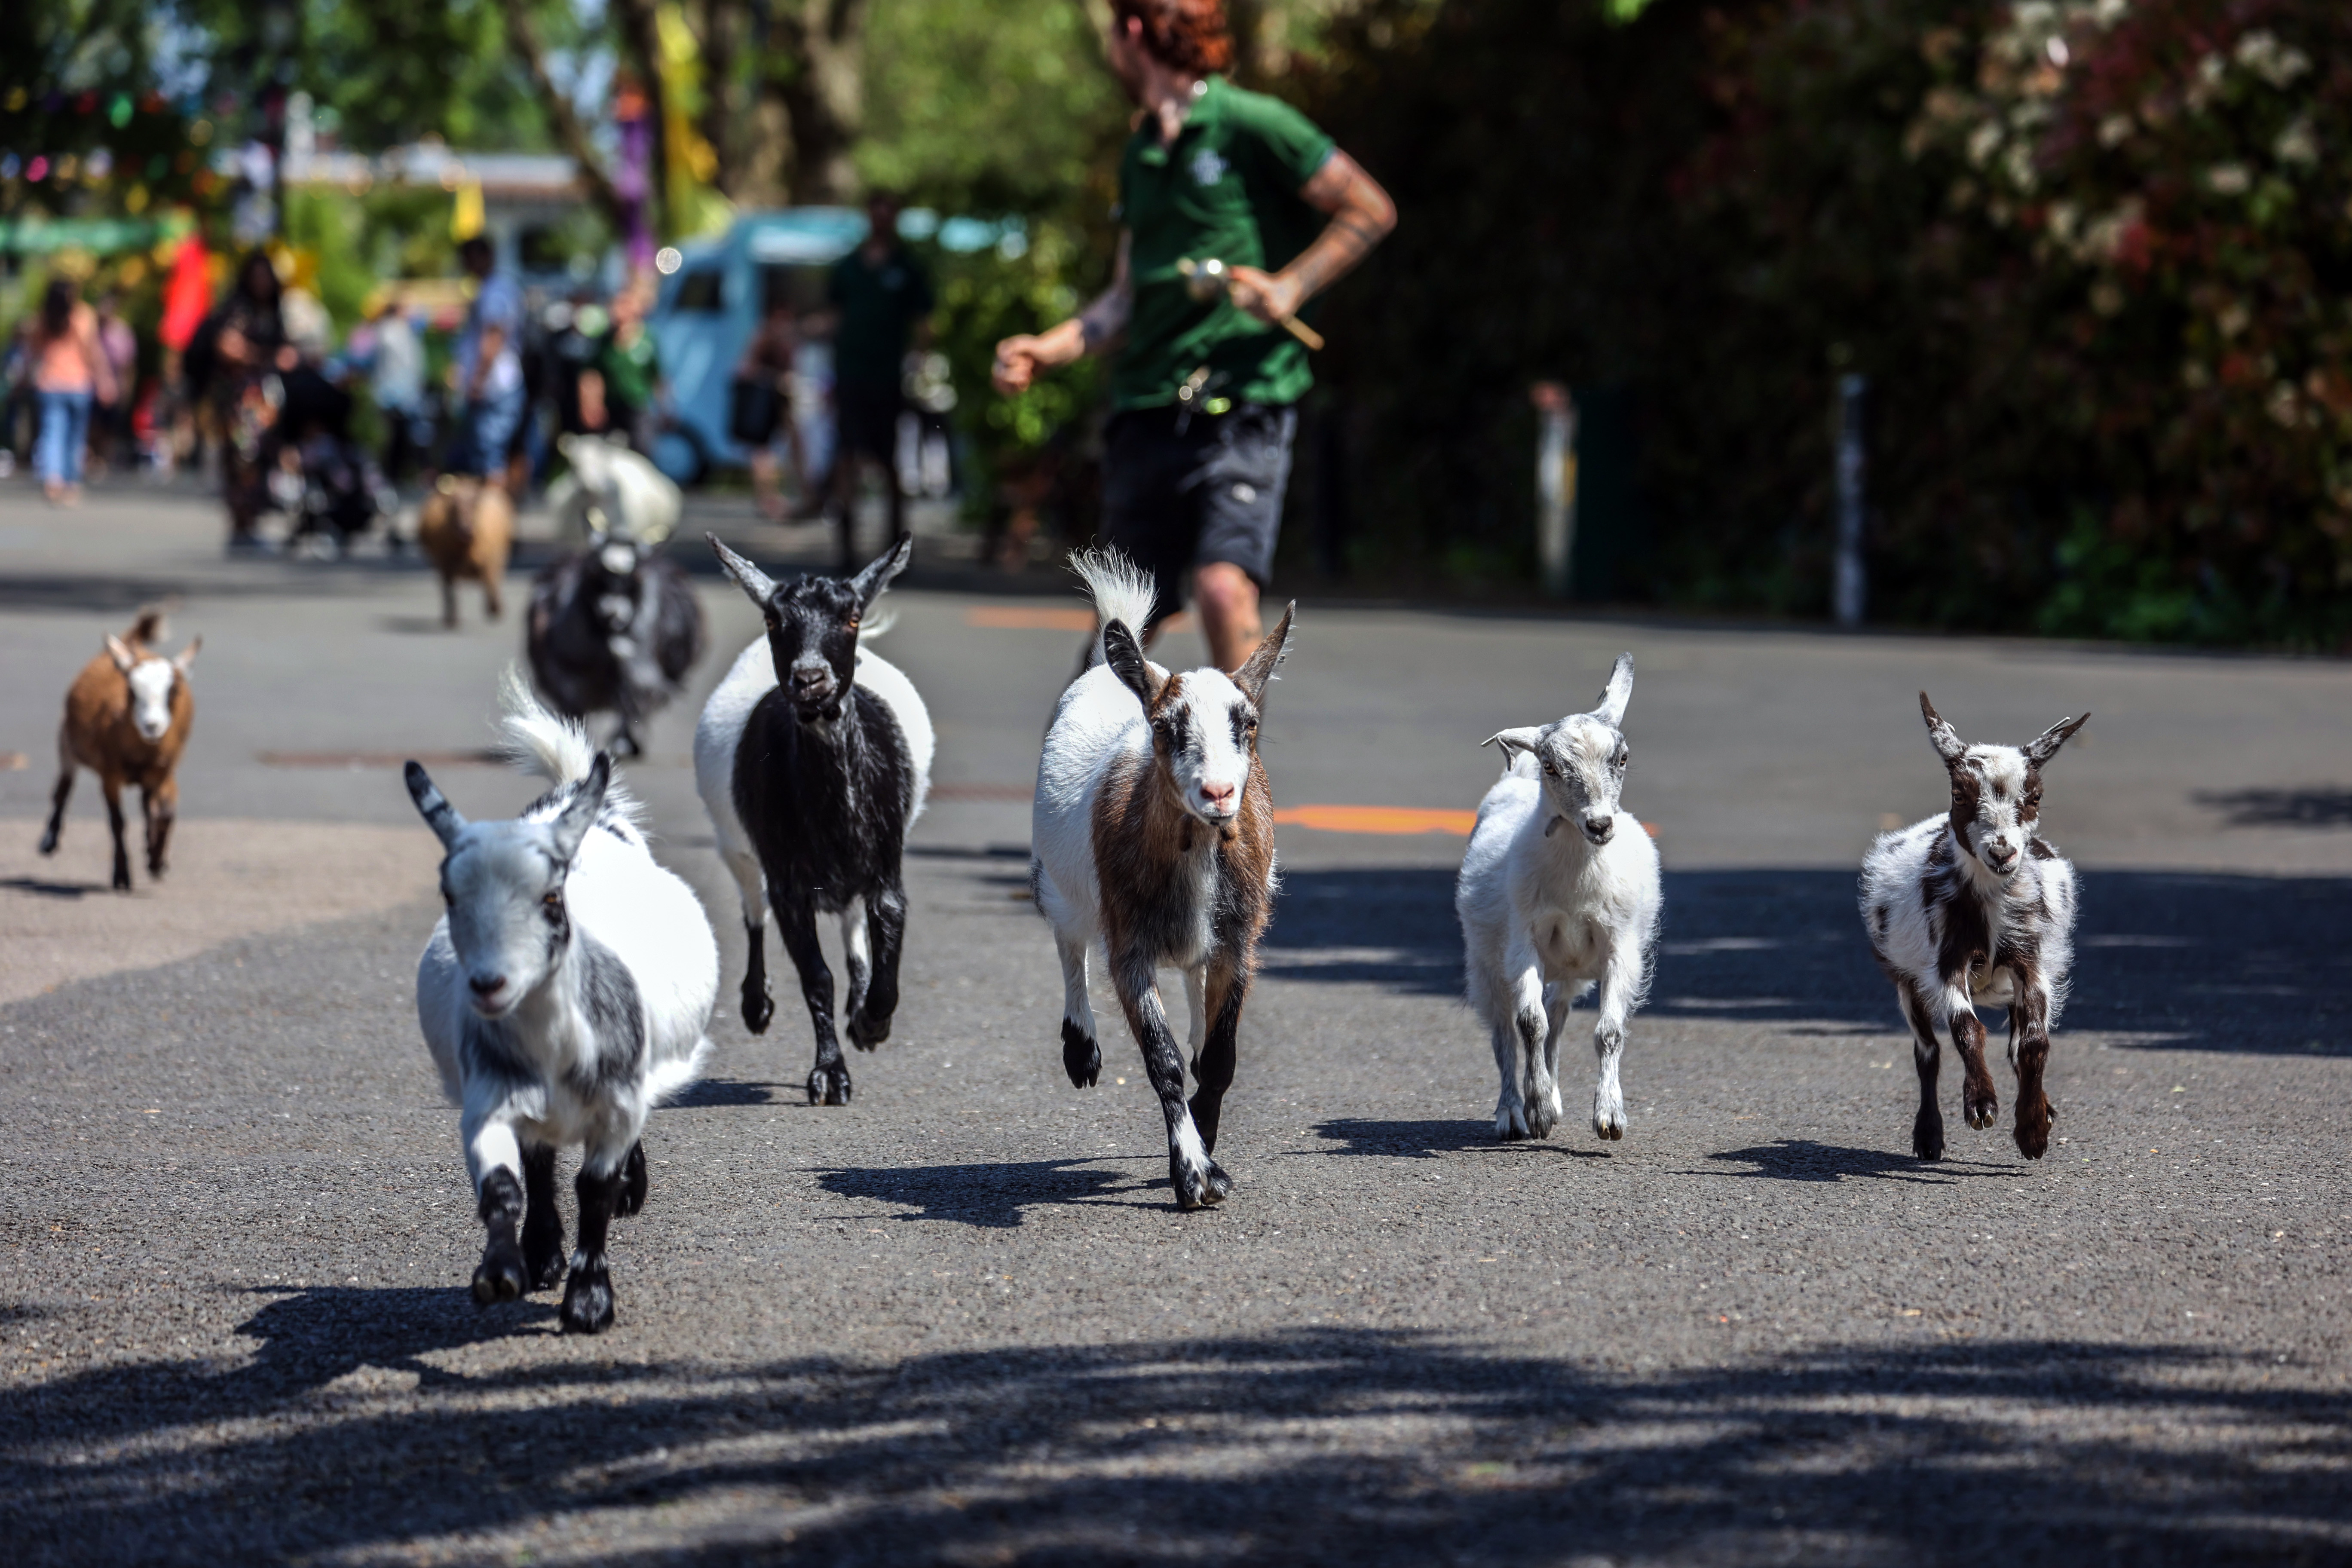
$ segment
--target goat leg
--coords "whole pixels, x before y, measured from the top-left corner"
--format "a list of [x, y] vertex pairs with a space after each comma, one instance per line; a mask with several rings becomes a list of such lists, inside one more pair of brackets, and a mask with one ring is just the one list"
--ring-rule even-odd
[[1231, 1179], [1212, 1159], [1183, 1096], [1185, 1066], [1159, 995], [1151, 960], [1130, 953], [1113, 961], [1113, 974], [1124, 1012], [1140, 1049], [1148, 1077], [1161, 1103], [1170, 1142], [1170, 1180], [1180, 1207], [1188, 1211], [1220, 1204], [1231, 1191]]
[[2013, 1005], [2013, 1019], [2021, 1010], [2021, 1026], [2016, 1030], [2015, 1053], [2018, 1090], [2014, 1140], [2021, 1154], [2028, 1159], [2041, 1159], [2047, 1150], [2053, 1112], [2042, 1084], [2050, 1047], [2047, 1025], [2048, 1003], [2037, 978], [2020, 977], [2018, 1002]]
[[572, 1263], [560, 1314], [564, 1331], [594, 1334], [610, 1327], [615, 1316], [605, 1256], [608, 1228], [626, 1183], [620, 1160], [601, 1174], [594, 1173], [595, 1159], [593, 1152], [574, 1182], [578, 1206], [578, 1244]]
[[176, 818], [176, 778], [168, 776], [152, 789], [142, 789], [142, 805], [146, 826], [148, 870], [152, 878], [160, 879], [166, 872], [169, 843]]
[[126, 847], [126, 823], [121, 803], [121, 784], [114, 779], [101, 775], [101, 785], [108, 812], [113, 847], [111, 888], [115, 890], [127, 892], [132, 889], [131, 864]]
[[1964, 1003], [1952, 1010], [1949, 1026], [1953, 1043], [1961, 1058], [1964, 1068], [1963, 1110], [1965, 1120], [1971, 1128], [1981, 1131], [1994, 1126], [1998, 1113], [1998, 1095], [1985, 1058], [1986, 1031], [1973, 1006]]
[[1211, 1020], [1193, 1068], [1199, 1086], [1188, 1107], [1205, 1150], [1213, 1155], [1217, 1141], [1223, 1099], [1230, 1087], [1235, 1072], [1238, 1024], [1248, 986], [1247, 973], [1228, 957], [1222, 957], [1210, 965], [1205, 994]]
[[834, 981], [817, 937], [813, 903], [805, 897], [780, 903], [772, 897], [780, 939], [795, 965], [815, 1037], [816, 1058], [806, 1086], [810, 1103], [840, 1106], [851, 1103], [852, 1083], [835, 1034], [834, 1021]]
[[551, 1144], [525, 1145], [521, 1154], [526, 1205], [521, 1232], [521, 1247], [529, 1289], [533, 1290], [551, 1289], [562, 1276], [565, 1255], [562, 1221], [554, 1195], [555, 1150]]
[[767, 982], [764, 960], [764, 925], [747, 921], [748, 952], [747, 965], [740, 994], [740, 1013], [745, 1026], [753, 1034], [764, 1033], [772, 1016], [773, 1006]]
[[1937, 1097], [1941, 1047], [1933, 1027], [1926, 1001], [1908, 984], [1897, 984], [1898, 1004], [1914, 1034], [1915, 1059], [1919, 1086], [1919, 1104], [1913, 1132], [1915, 1156], [1924, 1162], [1940, 1161], [1945, 1152], [1945, 1134]]
[[489, 1169], [481, 1181], [478, 1214], [487, 1229], [486, 1247], [472, 1279], [472, 1294], [478, 1306], [520, 1298], [528, 1289], [528, 1273], [517, 1234], [517, 1226], [526, 1215], [526, 1199], [520, 1184], [513, 1172], [502, 1165]]
[[862, 1000], [862, 1006], [853, 1011], [846, 1028], [850, 1038], [859, 1048], [869, 1051], [888, 1039], [899, 995], [898, 974], [907, 912], [907, 900], [902, 887], [894, 882], [866, 898], [867, 926], [872, 950], [872, 973]]
[[1102, 1062], [1087, 988], [1088, 942], [1066, 937], [1057, 927], [1055, 933], [1056, 949], [1063, 966], [1066, 992], [1065, 1016], [1061, 1026], [1064, 1066], [1074, 1088], [1090, 1088], [1097, 1083]]
[[647, 1165], [640, 1140], [633, 1144], [622, 1166], [623, 1186], [614, 1212], [616, 1217], [631, 1217], [641, 1211], [647, 1196], [649, 1186]]
[[68, 754], [61, 757], [60, 775], [53, 790], [51, 811], [38, 845], [39, 853], [45, 856], [54, 855], [59, 841], [63, 818], [76, 781], [76, 765]]

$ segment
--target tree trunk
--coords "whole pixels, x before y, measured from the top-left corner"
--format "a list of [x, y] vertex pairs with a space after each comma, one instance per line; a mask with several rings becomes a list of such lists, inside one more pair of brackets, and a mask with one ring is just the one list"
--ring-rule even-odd
[[527, 0], [505, 0], [504, 10], [509, 45], [522, 62], [558, 142], [575, 163], [591, 198], [603, 212], [615, 233], [624, 231], [628, 212], [568, 96], [554, 83], [545, 63], [545, 57], [527, 11]]
[[801, 0], [793, 9], [778, 8], [773, 29], [776, 45], [788, 58], [762, 82], [765, 92], [780, 104], [790, 128], [791, 150], [785, 174], [791, 199], [798, 203], [845, 203], [856, 195], [858, 184], [851, 155], [863, 125], [863, 45], [869, 0]]

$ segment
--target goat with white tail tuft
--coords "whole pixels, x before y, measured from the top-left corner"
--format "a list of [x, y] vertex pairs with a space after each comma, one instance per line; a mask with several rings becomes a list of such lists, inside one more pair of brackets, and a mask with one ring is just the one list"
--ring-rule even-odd
[[[1137, 637], [1156, 599], [1154, 579], [1111, 552], [1079, 554], [1071, 563], [1092, 595], [1100, 626], [1087, 668], [1064, 691], [1043, 748], [1034, 806], [1032, 880], [1038, 908], [1053, 925], [1065, 974], [1064, 1067], [1076, 1087], [1097, 1082], [1101, 1057], [1087, 985], [1090, 948], [1097, 939], [1168, 1126], [1171, 1182], [1180, 1206], [1189, 1210], [1223, 1202], [1232, 1182], [1213, 1159], [1223, 1097], [1235, 1072], [1238, 1026], [1276, 888], [1271, 789], [1258, 753], [1258, 728], [1267, 689], [1288, 647], [1296, 606], [1231, 677], [1213, 668], [1175, 674], [1146, 659]], [[1183, 973], [1191, 1017], [1192, 1068], [1200, 1087], [1189, 1104], [1183, 1095], [1185, 1073], [1156, 981], [1163, 965]]]
[[706, 1031], [718, 992], [718, 951], [709, 921], [687, 884], [656, 863], [636, 824], [637, 806], [580, 727], [542, 709], [518, 671], [509, 669], [503, 687], [504, 731], [518, 763], [553, 785], [513, 820], [467, 823], [413, 760], [404, 770], [410, 795], [446, 850], [438, 879], [446, 908], [420, 960], [416, 989], [420, 1026], [450, 1099], [462, 1108], [461, 1138], [488, 1238], [471, 1289], [484, 1306], [551, 1286], [564, 1268], [562, 1226], [553, 1196], [557, 1146], [580, 1143], [578, 1249], [572, 1256], [561, 1316], [566, 1331], [596, 1333], [613, 1322], [614, 1303], [604, 1256], [609, 1220], [639, 1211], [648, 1185], [641, 1137], [651, 1110], [698, 1077], [709, 1047]]
[[1631, 755], [1622, 727], [1633, 680], [1633, 658], [1620, 654], [1597, 709], [1545, 725], [1502, 731], [1486, 742], [1504, 750], [1506, 771], [1483, 800], [1457, 884], [1456, 907], [1465, 935], [1468, 1000], [1488, 1027], [1500, 1083], [1494, 1124], [1501, 1139], [1548, 1138], [1562, 1114], [1558, 1079], [1558, 1042], [1574, 998], [1597, 982], [1599, 1012], [1593, 1037], [1599, 1066], [1591, 1126], [1602, 1140], [1622, 1140], [1627, 1124], [1619, 1074], [1629, 1019], [1646, 995], [1662, 901], [1659, 855], [1643, 825], [1619, 803]]
[[1863, 865], [1860, 900], [1867, 935], [1913, 1034], [1921, 1099], [1914, 1125], [1914, 1153], [1924, 1162], [1942, 1159], [1946, 1138], [1937, 1093], [1941, 1035], [1948, 1033], [1964, 1065], [1962, 1112], [1971, 1129], [1990, 1129], [1998, 1116], [1998, 1095], [1985, 1059], [1986, 1031], [1975, 1010], [1979, 1003], [2008, 1008], [2009, 1058], [2019, 1082], [2014, 1142], [2026, 1159], [2045, 1154], [2053, 1112], [2042, 1085], [2051, 1038], [2071, 977], [2077, 885], [2074, 867], [2041, 837], [2042, 770], [2090, 716], [2065, 718], [2023, 747], [1965, 743], [1922, 691], [1919, 701], [1932, 743], [1948, 773], [1949, 812], [1878, 837]]

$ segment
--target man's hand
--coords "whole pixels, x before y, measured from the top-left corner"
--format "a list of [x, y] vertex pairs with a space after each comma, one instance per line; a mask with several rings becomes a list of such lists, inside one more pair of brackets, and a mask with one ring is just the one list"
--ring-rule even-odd
[[1039, 337], [1028, 334], [1019, 334], [1003, 340], [998, 343], [992, 373], [992, 384], [1000, 395], [1012, 395], [1025, 392], [1032, 384], [1039, 368]]
[[1273, 275], [1253, 267], [1235, 265], [1229, 268], [1230, 297], [1235, 307], [1257, 320], [1271, 324], [1279, 323], [1284, 318], [1294, 315], [1305, 298], [1305, 290], [1296, 279], [1284, 275]]

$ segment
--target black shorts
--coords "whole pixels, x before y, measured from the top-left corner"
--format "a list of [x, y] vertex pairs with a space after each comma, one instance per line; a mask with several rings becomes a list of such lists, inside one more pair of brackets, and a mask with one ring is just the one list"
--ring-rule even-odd
[[1240, 567], [1262, 590], [1269, 584], [1297, 423], [1294, 406], [1245, 404], [1222, 416], [1194, 415], [1181, 431], [1173, 409], [1129, 410], [1117, 415], [1106, 429], [1102, 538], [1154, 574], [1160, 595], [1151, 617], [1155, 623], [1181, 608], [1190, 574], [1196, 565], [1221, 562]]
[[896, 462], [898, 421], [905, 403], [898, 388], [836, 384], [835, 393], [839, 452], [869, 456], [887, 465]]

